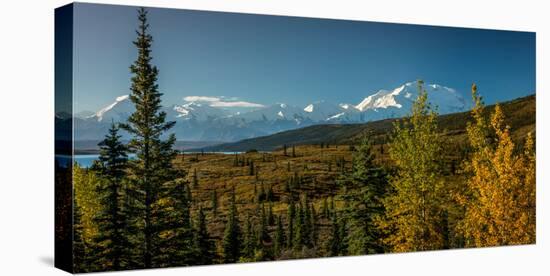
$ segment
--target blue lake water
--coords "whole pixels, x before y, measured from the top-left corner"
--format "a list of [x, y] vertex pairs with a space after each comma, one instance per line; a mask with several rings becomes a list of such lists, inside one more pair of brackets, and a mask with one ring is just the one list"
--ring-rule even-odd
[[[99, 154], [76, 154], [78, 155], [74, 155], [74, 159], [73, 161], [77, 163], [81, 167], [87, 168], [91, 166], [95, 160], [98, 160], [99, 156]], [[64, 155], [56, 155], [55, 158], [58, 163], [62, 166], [66, 168], [70, 161], [70, 156]], [[135, 154], [129, 154], [127, 158], [131, 159], [135, 158]]]
[[[78, 155], [74, 155], [74, 162], [79, 163], [77, 164], [81, 167], [87, 168], [91, 166], [95, 160], [98, 160], [99, 156], [99, 154], [76, 154]], [[56, 155], [55, 158], [58, 163], [63, 167], [67, 167], [71, 159], [70, 156], [66, 155]], [[241, 152], [214, 152], [217, 154], [239, 154], [243, 152]], [[135, 158], [135, 154], [129, 154], [127, 158], [131, 159]], [[184, 154], [200, 154], [200, 152], [187, 152]]]

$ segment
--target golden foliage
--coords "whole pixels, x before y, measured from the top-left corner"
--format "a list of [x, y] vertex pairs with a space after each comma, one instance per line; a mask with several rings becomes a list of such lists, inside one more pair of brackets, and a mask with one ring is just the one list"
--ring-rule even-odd
[[97, 224], [93, 222], [93, 217], [103, 209], [96, 194], [96, 189], [101, 180], [96, 174], [89, 170], [82, 168], [75, 164], [73, 167], [73, 188], [74, 198], [81, 210], [82, 217], [81, 218], [81, 222], [83, 229], [83, 238], [86, 243], [91, 243], [93, 238], [97, 235], [98, 229]]
[[406, 119], [403, 125], [395, 124], [396, 134], [390, 148], [390, 157], [394, 162], [398, 172], [389, 179], [392, 192], [384, 201], [386, 211], [385, 218], [378, 223], [388, 235], [385, 241], [393, 252], [403, 252], [440, 249], [446, 246], [445, 234], [442, 230], [446, 199], [444, 183], [440, 174], [440, 159], [442, 151], [442, 143], [437, 131], [436, 114], [427, 102], [427, 94], [419, 80], [419, 95], [414, 104], [412, 116]]
[[514, 143], [511, 138], [509, 127], [504, 124], [504, 115], [500, 105], [496, 106], [489, 123], [485, 120], [482, 113], [484, 107], [474, 84], [472, 94], [476, 105], [472, 112], [475, 122], [467, 127], [468, 138], [473, 149], [470, 159], [465, 163], [465, 170], [470, 176], [466, 184], [467, 188], [466, 192], [458, 196], [458, 202], [465, 206], [465, 217], [458, 227], [466, 239], [466, 247], [477, 247], [535, 243], [535, 158], [534, 143], [531, 133], [526, 140], [524, 152], [516, 154]]

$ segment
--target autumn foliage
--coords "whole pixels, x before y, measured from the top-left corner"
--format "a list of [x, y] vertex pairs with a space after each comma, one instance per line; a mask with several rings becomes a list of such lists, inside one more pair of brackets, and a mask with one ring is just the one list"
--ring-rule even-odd
[[470, 159], [465, 161], [465, 170], [468, 176], [466, 193], [458, 196], [459, 200], [466, 208], [465, 217], [459, 226], [466, 239], [466, 246], [475, 247], [505, 245], [535, 243], [535, 215], [535, 156], [533, 135], [529, 133], [523, 150], [517, 150], [511, 138], [509, 127], [504, 124], [504, 113], [498, 104], [488, 122], [483, 116], [483, 102], [477, 91], [475, 84], [472, 88], [473, 99], [476, 105], [472, 112], [475, 121], [467, 127], [468, 137], [473, 150]]

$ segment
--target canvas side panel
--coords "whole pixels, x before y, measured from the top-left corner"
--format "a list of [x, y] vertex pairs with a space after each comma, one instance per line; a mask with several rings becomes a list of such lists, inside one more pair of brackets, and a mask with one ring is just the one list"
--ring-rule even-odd
[[73, 5], [69, 4], [55, 10], [55, 262], [55, 267], [69, 272], [73, 272], [73, 259], [72, 248], [73, 226], [72, 212], [73, 208], [72, 177], [73, 153], [72, 149], [73, 141], [73, 66]]

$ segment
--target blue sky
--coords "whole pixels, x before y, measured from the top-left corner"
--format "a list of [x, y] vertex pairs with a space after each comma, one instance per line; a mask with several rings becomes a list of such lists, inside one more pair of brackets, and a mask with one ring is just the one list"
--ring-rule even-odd
[[[267, 105], [282, 102], [300, 106], [321, 100], [337, 103], [358, 103], [365, 97], [381, 89], [393, 89], [406, 82], [418, 79], [455, 88], [468, 98], [471, 83], [476, 82], [487, 103], [500, 102], [535, 93], [535, 33], [365, 22], [257, 15], [166, 9], [149, 8], [150, 31], [153, 36], [153, 62], [160, 70], [159, 85], [165, 103], [176, 104], [184, 102], [183, 98], [192, 96], [225, 97], [216, 101], [223, 106], [228, 102], [241, 101], [243, 106], [251, 103]], [[77, 3], [75, 7], [75, 40], [74, 63], [75, 112], [95, 111], [109, 104], [118, 96], [129, 93], [130, 81], [129, 65], [135, 60], [137, 51], [132, 43], [137, 25], [136, 7]]]

